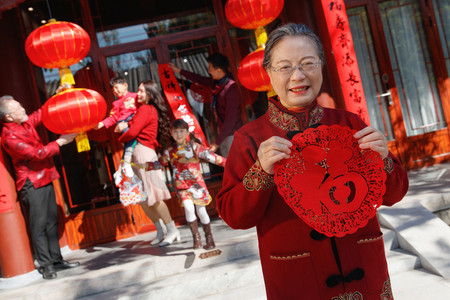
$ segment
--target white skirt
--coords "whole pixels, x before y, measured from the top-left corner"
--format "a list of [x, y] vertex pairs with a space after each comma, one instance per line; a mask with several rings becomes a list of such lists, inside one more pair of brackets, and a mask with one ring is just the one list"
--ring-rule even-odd
[[[165, 200], [171, 199], [171, 195], [166, 185], [164, 174], [161, 170], [156, 170], [146, 171], [144, 169], [137, 167], [133, 167], [133, 170], [137, 176], [141, 179], [143, 184], [143, 188], [147, 195], [147, 200], [148, 206], [153, 206], [157, 202]], [[139, 164], [146, 164], [146, 162], [153, 162], [158, 160], [158, 156], [154, 150], [138, 142], [135, 147], [132, 157], [132, 162]]]

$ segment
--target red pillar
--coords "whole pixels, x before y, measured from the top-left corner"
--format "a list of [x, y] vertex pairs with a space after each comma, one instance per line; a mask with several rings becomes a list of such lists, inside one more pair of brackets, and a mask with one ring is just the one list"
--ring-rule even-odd
[[17, 195], [15, 189], [15, 183], [5, 163], [5, 159], [4, 152], [0, 150], [0, 240], [0, 264], [2, 276], [4, 278], [12, 277], [30, 272], [35, 269], [32, 257], [30, 245], [25, 222], [20, 208], [20, 204], [17, 200]]

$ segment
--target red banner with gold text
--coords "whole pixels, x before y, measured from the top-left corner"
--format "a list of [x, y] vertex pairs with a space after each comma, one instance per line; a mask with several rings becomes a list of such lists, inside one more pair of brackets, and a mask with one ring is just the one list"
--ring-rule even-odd
[[209, 146], [204, 134], [195, 116], [192, 111], [188, 102], [175, 76], [172, 71], [168, 66], [168, 64], [158, 64], [158, 71], [162, 87], [165, 95], [167, 99], [172, 110], [174, 116], [178, 119], [183, 119], [189, 126], [189, 131], [194, 133], [197, 138], [201, 140], [204, 145]]
[[344, 3], [344, 0], [322, 0], [322, 4], [329, 34], [336, 63], [347, 110], [357, 114], [366, 124], [370, 125], [370, 121], [362, 83], [357, 61], [347, 15]]

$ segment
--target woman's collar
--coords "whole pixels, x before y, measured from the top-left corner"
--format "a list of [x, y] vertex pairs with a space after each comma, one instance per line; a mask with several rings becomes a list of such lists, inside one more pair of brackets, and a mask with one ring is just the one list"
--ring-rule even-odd
[[323, 116], [323, 108], [318, 103], [316, 98], [310, 105], [294, 111], [288, 109], [282, 105], [277, 96], [276, 96], [269, 99], [268, 113], [270, 122], [276, 126], [284, 130], [291, 131], [301, 131], [314, 124], [319, 123]]

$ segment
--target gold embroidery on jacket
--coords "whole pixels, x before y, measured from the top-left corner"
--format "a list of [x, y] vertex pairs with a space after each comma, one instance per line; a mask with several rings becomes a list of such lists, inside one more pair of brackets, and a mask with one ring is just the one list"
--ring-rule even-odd
[[310, 257], [311, 255], [311, 253], [309, 252], [304, 252], [306, 253], [302, 253], [294, 255], [286, 255], [282, 256], [274, 255], [270, 255], [270, 258], [274, 260], [292, 260], [306, 257]]
[[393, 299], [393, 297], [390, 280], [389, 278], [384, 282], [382, 290], [382, 294], [380, 295], [380, 299], [383, 300], [389, 300]]
[[280, 109], [274, 104], [270, 101], [268, 105], [269, 117], [269, 121], [276, 126], [284, 130], [289, 131], [294, 131], [303, 130], [311, 126], [311, 125], [319, 123], [323, 116], [324, 112], [323, 107], [317, 105], [310, 110], [308, 115], [306, 114], [302, 114], [296, 115], [288, 113]]
[[387, 157], [383, 159], [384, 165], [384, 170], [388, 173], [392, 173], [392, 172], [394, 169], [394, 165], [393, 161], [391, 157]]
[[253, 190], [259, 191], [260, 189], [264, 190], [268, 190], [274, 185], [274, 181], [273, 177], [264, 171], [261, 166], [259, 161], [260, 160], [256, 161], [245, 175], [243, 179], [243, 183], [245, 188], [249, 191], [255, 191]]
[[361, 239], [357, 241], [357, 244], [368, 243], [380, 240], [381, 238], [382, 240], [382, 235], [380, 235], [380, 236], [372, 238]]
[[341, 294], [338, 296], [332, 298], [331, 300], [363, 300], [363, 296], [360, 292], [356, 291], [357, 292], [353, 292], [342, 294]]

